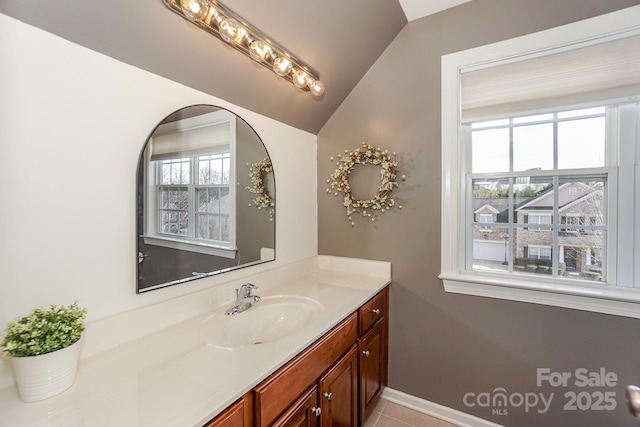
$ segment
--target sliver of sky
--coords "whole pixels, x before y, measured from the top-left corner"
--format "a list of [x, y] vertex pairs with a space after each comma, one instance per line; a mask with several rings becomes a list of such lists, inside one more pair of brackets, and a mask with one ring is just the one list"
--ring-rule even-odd
[[[513, 119], [513, 141], [510, 142], [509, 119], [498, 120], [472, 124], [472, 173], [481, 173], [538, 170], [554, 170], [554, 132], [553, 113]], [[557, 131], [557, 169], [565, 169], [600, 167], [605, 166], [605, 126], [604, 107], [592, 109], [580, 110], [558, 113]], [[510, 168], [510, 149], [513, 149], [513, 166]], [[584, 117], [598, 113], [598, 117]], [[565, 122], [561, 119], [572, 119]]]

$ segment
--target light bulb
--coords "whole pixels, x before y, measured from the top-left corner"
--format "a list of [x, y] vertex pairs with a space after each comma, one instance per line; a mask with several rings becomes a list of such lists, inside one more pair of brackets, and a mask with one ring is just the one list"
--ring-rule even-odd
[[264, 61], [271, 56], [272, 50], [270, 46], [264, 42], [260, 40], [256, 40], [251, 43], [250, 48], [250, 54], [253, 59], [257, 61]]
[[222, 39], [227, 42], [230, 43], [233, 41], [238, 27], [237, 23], [231, 19], [226, 18], [220, 22], [219, 28], [219, 32]]
[[304, 71], [300, 69], [298, 69], [293, 73], [292, 77], [294, 86], [298, 88], [303, 88], [307, 86], [308, 81], [308, 74]]
[[274, 72], [279, 75], [281, 76], [285, 76], [289, 74], [292, 68], [292, 63], [287, 58], [283, 57], [277, 57], [274, 61], [273, 66]]
[[309, 84], [310, 91], [312, 95], [313, 96], [318, 97], [320, 96], [324, 93], [325, 89], [324, 85], [321, 81], [317, 80], [315, 80], [310, 83]]
[[210, 9], [210, 15], [211, 15], [208, 20], [211, 25], [215, 25], [219, 27], [221, 23], [224, 19], [224, 17], [215, 7], [211, 6]]
[[208, 11], [208, 6], [206, 0], [180, 0], [180, 6], [185, 16], [189, 19], [193, 21], [198, 21], [203, 19], [207, 15]]
[[239, 25], [237, 28], [234, 38], [235, 43], [239, 45], [242, 45], [244, 40], [248, 37], [249, 33], [248, 32], [243, 26]]

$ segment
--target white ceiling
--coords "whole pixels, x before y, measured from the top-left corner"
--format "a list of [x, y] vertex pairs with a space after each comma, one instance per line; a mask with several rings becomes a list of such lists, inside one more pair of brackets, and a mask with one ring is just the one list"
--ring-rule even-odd
[[470, 1], [472, 0], [398, 0], [409, 22], [441, 11]]

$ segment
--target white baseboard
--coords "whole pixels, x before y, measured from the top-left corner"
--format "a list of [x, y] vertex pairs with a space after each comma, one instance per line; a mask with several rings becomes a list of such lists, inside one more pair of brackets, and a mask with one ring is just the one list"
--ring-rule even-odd
[[456, 410], [425, 400], [387, 387], [383, 391], [381, 398], [389, 401], [429, 415], [457, 425], [461, 427], [502, 427], [501, 425], [470, 415], [460, 411]]

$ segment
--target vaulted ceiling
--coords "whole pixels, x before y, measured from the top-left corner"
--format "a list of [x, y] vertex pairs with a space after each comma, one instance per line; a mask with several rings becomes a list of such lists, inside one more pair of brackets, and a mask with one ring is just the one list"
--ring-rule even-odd
[[294, 87], [167, 9], [161, 0], [84, 0], [1, 0], [0, 12], [113, 58], [224, 99], [235, 104], [314, 134], [318, 132], [407, 22], [470, 0], [334, 0], [316, 1], [284, 0], [258, 1], [252, 0], [225, 0], [225, 4], [316, 69], [326, 87], [324, 97], [316, 99]]

